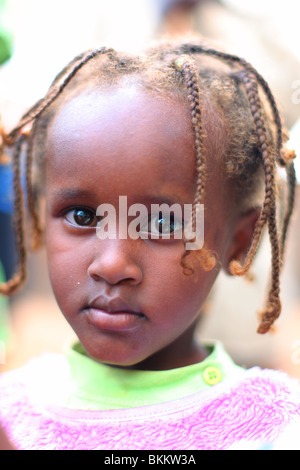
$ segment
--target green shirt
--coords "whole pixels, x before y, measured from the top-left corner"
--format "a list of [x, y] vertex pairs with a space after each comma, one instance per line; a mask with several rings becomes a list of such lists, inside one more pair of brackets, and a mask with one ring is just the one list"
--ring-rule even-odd
[[88, 357], [80, 343], [76, 343], [69, 350], [67, 356], [70, 369], [70, 388], [66, 405], [68, 408], [77, 409], [103, 410], [136, 407], [161, 403], [185, 397], [206, 389], [223, 380], [239, 373], [243, 369], [234, 363], [225, 351], [221, 343], [216, 342], [208, 347], [211, 351], [208, 357], [202, 362], [185, 367], [161, 371], [141, 371], [124, 369], [102, 364]]

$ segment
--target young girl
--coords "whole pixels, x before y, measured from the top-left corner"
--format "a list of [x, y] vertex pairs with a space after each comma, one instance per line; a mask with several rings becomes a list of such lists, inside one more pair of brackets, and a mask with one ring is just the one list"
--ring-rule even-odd
[[[39, 193], [45, 196], [46, 246], [51, 282], [60, 309], [80, 339], [66, 355], [46, 355], [32, 361], [21, 369], [3, 374], [0, 381], [1, 397], [0, 422], [14, 445], [22, 449], [226, 449], [242, 440], [274, 441], [291, 421], [300, 415], [300, 390], [298, 384], [279, 372], [254, 368], [247, 371], [234, 364], [219, 343], [199, 344], [193, 335], [204, 304], [221, 269], [236, 275], [246, 274], [259, 245], [264, 227], [268, 227], [272, 251], [271, 288], [257, 331], [266, 333], [280, 314], [279, 281], [287, 230], [293, 207], [295, 176], [291, 152], [285, 149], [281, 121], [272, 93], [263, 78], [245, 60], [200, 44], [163, 44], [138, 57], [126, 56], [105, 48], [79, 55], [56, 77], [47, 95], [28, 111], [14, 130], [2, 136], [3, 145], [14, 147], [14, 178], [16, 229], [20, 263], [18, 273], [0, 289], [2, 294], [11, 295], [24, 283], [26, 275], [26, 252], [23, 227], [24, 221], [20, 175], [22, 156], [26, 156], [27, 202], [33, 226], [33, 246], [41, 243], [42, 233], [37, 203]], [[288, 176], [287, 203], [280, 231], [278, 227], [276, 165], [284, 166]], [[176, 205], [167, 218], [163, 211]], [[188, 218], [184, 208], [191, 208]], [[200, 212], [204, 206], [204, 223]]]

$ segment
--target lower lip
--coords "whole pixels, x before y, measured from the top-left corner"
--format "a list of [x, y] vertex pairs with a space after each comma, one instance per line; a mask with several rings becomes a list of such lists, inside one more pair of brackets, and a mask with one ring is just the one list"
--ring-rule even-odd
[[103, 330], [118, 331], [129, 331], [137, 329], [141, 324], [145, 317], [141, 314], [124, 312], [120, 312], [110, 313], [100, 309], [94, 308], [89, 308], [85, 310], [89, 322], [94, 326], [98, 328]]

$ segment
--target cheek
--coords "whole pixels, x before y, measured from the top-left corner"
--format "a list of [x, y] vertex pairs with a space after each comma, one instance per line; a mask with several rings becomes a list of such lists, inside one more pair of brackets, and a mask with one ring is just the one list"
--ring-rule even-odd
[[192, 274], [183, 274], [181, 278], [177, 283], [175, 286], [174, 292], [178, 292], [177, 297], [177, 302], [180, 306], [182, 310], [191, 312], [195, 311], [199, 312], [202, 308], [205, 301], [209, 293], [217, 275], [214, 271], [208, 273], [204, 271], [200, 268]]
[[218, 274], [218, 269], [215, 268], [210, 271], [204, 271], [199, 265], [199, 263], [194, 262], [194, 273], [189, 275], [184, 273], [181, 263], [181, 256], [174, 258], [168, 258], [163, 261], [156, 259], [156, 265], [151, 268], [153, 269], [148, 271], [149, 279], [149, 287], [151, 284], [151, 291], [148, 296], [149, 300], [148, 304], [150, 309], [155, 309], [159, 305], [159, 312], [169, 312], [173, 317], [174, 322], [176, 316], [179, 321], [188, 314], [193, 318], [199, 313], [205, 301]]
[[87, 257], [85, 244], [77, 240], [72, 239], [72, 243], [69, 237], [61, 235], [59, 228], [55, 229], [55, 225], [47, 227], [46, 234], [46, 250], [48, 265], [48, 269], [51, 283], [56, 299], [61, 307], [65, 298], [67, 302], [69, 297], [75, 296], [79, 286], [87, 272]]

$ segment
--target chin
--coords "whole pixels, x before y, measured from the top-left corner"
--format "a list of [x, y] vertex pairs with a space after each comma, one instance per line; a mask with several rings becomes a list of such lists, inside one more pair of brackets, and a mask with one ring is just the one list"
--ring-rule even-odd
[[[133, 358], [132, 351], [116, 351], [116, 349], [110, 353], [102, 347], [97, 347], [91, 348], [90, 346], [86, 348], [83, 343], [83, 346], [89, 357], [100, 363], [116, 367], [131, 368], [139, 368], [139, 365], [143, 363], [148, 358], [144, 356], [138, 357], [135, 354]], [[101, 353], [105, 350], [105, 354]]]

